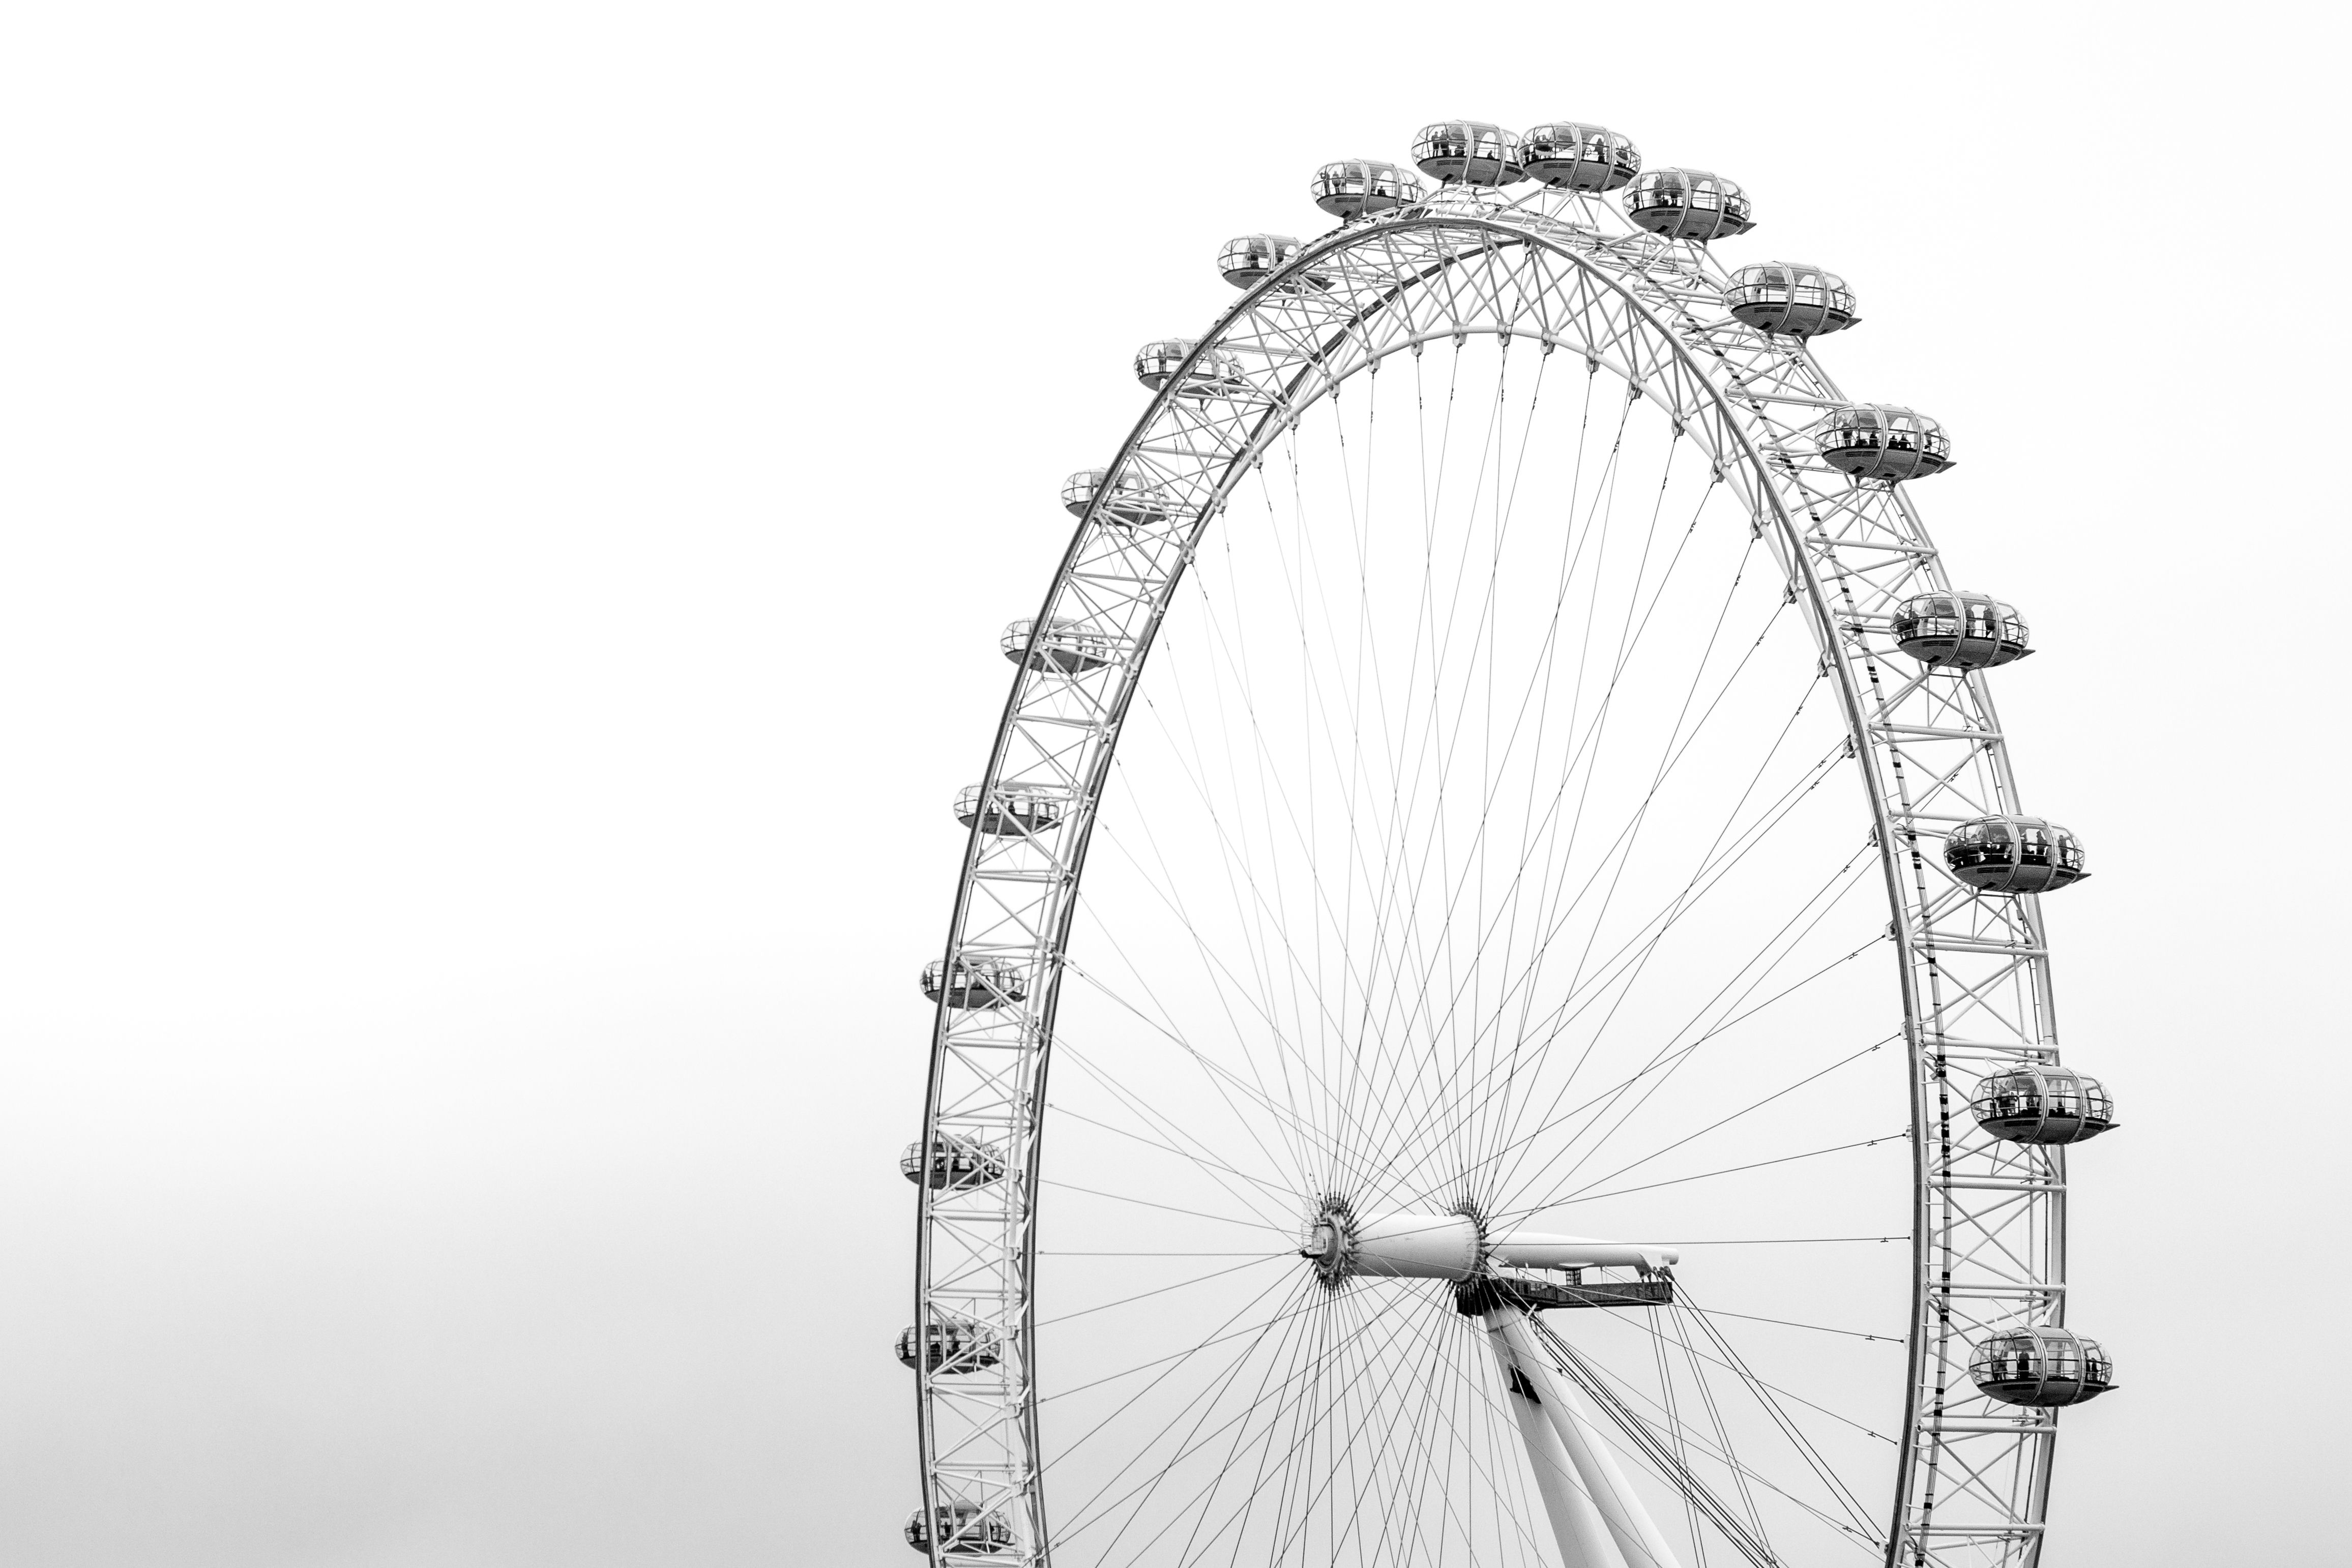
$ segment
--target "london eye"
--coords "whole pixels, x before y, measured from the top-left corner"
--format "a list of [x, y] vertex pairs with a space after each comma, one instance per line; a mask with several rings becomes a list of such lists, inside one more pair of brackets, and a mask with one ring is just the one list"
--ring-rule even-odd
[[2107, 1089], [2062, 1061], [2042, 899], [2089, 874], [2071, 806], [2022, 792], [1994, 687], [2034, 675], [2021, 608], [1931, 539], [1915, 500], [1966, 448], [1896, 386], [1848, 394], [1816, 356], [1828, 337], [1862, 328], [1864, 291], [1815, 263], [1746, 257], [1764, 214], [1732, 178], [1646, 162], [1630, 137], [1595, 124], [1425, 127], [1406, 162], [1333, 162], [1311, 179], [1325, 233], [1246, 235], [1202, 257], [1237, 292], [1200, 328], [1139, 348], [1140, 413], [1118, 450], [1061, 487], [1076, 526], [1038, 604], [1002, 636], [1013, 676], [984, 765], [940, 790], [965, 838], [946, 944], [919, 974], [933, 1028], [920, 1132], [902, 1165], [919, 1197], [913, 1313], [896, 1347], [915, 1382], [921, 1494], [905, 1537], [937, 1564], [1163, 1568], [1235, 1564], [1890, 1565], [2026, 1568], [2041, 1555], [2060, 1413], [2114, 1386], [2110, 1357], [2066, 1315], [2068, 1148], [2117, 1124]]

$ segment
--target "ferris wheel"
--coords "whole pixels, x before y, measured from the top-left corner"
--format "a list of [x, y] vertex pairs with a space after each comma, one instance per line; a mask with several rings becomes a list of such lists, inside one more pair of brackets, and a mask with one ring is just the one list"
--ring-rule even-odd
[[1860, 319], [1845, 281], [1808, 264], [1721, 264], [1711, 249], [1757, 221], [1738, 183], [1696, 168], [1647, 168], [1626, 136], [1591, 124], [1426, 127], [1413, 163], [1332, 162], [1312, 183], [1328, 233], [1234, 239], [1219, 265], [1240, 296], [1202, 335], [1148, 343], [1134, 362], [1150, 401], [1114, 458], [1064, 487], [1076, 527], [1038, 611], [1003, 636], [1015, 675], [983, 773], [954, 800], [966, 844], [946, 949], [921, 975], [935, 1020], [921, 1134], [901, 1166], [919, 1192], [915, 1317], [898, 1343], [917, 1385], [921, 1496], [905, 1537], [938, 1564], [1240, 1565], [2033, 1564], [2041, 1551], [2058, 1412], [2113, 1385], [2109, 1357], [2065, 1322], [2066, 1148], [2116, 1124], [2101, 1084], [2061, 1065], [2040, 896], [2087, 875], [2081, 843], [2020, 797], [1989, 674], [2030, 653], [2026, 622], [2000, 598], [1954, 587], [1910, 493], [1954, 462], [1947, 433], [1922, 412], [1849, 398], [1815, 361], [1811, 343]]

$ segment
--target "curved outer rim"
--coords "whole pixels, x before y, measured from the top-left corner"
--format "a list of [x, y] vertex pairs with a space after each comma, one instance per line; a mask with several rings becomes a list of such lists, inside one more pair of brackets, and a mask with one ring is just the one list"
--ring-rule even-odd
[[[1885, 1554], [1888, 1563], [2036, 1563], [2054, 1448], [2055, 1414], [1996, 1407], [1954, 1382], [1971, 1322], [2063, 1322], [2065, 1167], [2059, 1149], [1993, 1145], [1974, 1136], [1952, 1064], [2056, 1061], [2047, 956], [2036, 898], [1978, 896], [1949, 883], [1921, 840], [1974, 811], [2017, 809], [2006, 746], [1981, 673], [1907, 675], [1887, 662], [1886, 606], [1910, 592], [1951, 589], [1907, 494], [1855, 486], [1806, 458], [1808, 423], [1846, 401], [1798, 342], [1695, 315], [1692, 305], [1720, 307], [1725, 278], [1700, 245], [1596, 232], [1601, 204], [1566, 192], [1508, 200], [1450, 187], [1425, 203], [1340, 225], [1244, 294], [1198, 344], [1191, 361], [1239, 345], [1265, 355], [1264, 314], [1292, 311], [1306, 327], [1283, 332], [1296, 370], [1211, 413], [1180, 395], [1181, 375], [1153, 398], [1108, 470], [1158, 480], [1151, 438], [1187, 434], [1202, 466], [1162, 528], [1121, 530], [1091, 507], [1078, 526], [1034, 625], [1085, 601], [1083, 567], [1128, 555], [1168, 563], [1125, 603], [1131, 650], [1082, 720], [1040, 718], [1028, 708], [1076, 688], [1077, 679], [1021, 664], [998, 727], [983, 789], [1019, 775], [1066, 778], [1081, 795], [1058, 829], [1004, 843], [971, 831], [944, 956], [965, 952], [989, 864], [1010, 853], [1031, 869], [996, 873], [1043, 889], [1022, 950], [1038, 966], [1027, 1001], [1008, 1027], [937, 1005], [923, 1129], [926, 1145], [947, 1126], [950, 1070], [977, 1049], [1013, 1057], [996, 1124], [1020, 1157], [992, 1205], [919, 1186], [915, 1321], [946, 1312], [937, 1242], [996, 1230], [999, 1320], [1019, 1349], [980, 1388], [917, 1370], [924, 1511], [951, 1499], [1024, 1511], [1029, 1530], [1017, 1555], [930, 1552], [937, 1563], [1045, 1563], [1050, 1549], [1035, 1467], [1033, 1205], [1055, 1009], [1090, 830], [1121, 719], [1190, 550], [1263, 446], [1323, 394], [1389, 352], [1481, 329], [1580, 349], [1597, 370], [1604, 345], [1523, 324], [1546, 297], [1519, 292], [1517, 317], [1466, 322], [1451, 298], [1444, 330], [1391, 335], [1374, 352], [1370, 327], [1421, 286], [1542, 256], [1622, 321], [1609, 345], [1647, 347], [1654, 362], [1611, 363], [1739, 486], [1811, 623], [1859, 759], [1889, 900], [1910, 1055], [1915, 1202], [1908, 1386]], [[1000, 1458], [944, 1452], [940, 1432], [948, 1407], [992, 1409]], [[1012, 757], [1028, 725], [1052, 722], [1084, 729], [1076, 765]], [[1310, 269], [1378, 281], [1360, 295], [1281, 290], [1282, 277]], [[1355, 272], [1345, 262], [1386, 246], [1389, 265]], [[1420, 245], [1426, 266], [1399, 270], [1400, 245]], [[2013, 996], [2013, 1019], [1988, 997], [2005, 981]], [[1335, 375], [1357, 332], [1366, 352]], [[1906, 725], [1924, 702], [1940, 724]], [[1964, 1039], [1948, 1031], [1957, 1021], [1993, 1037]], [[1791, 421], [1766, 404], [1811, 410]], [[1950, 796], [1961, 811], [1927, 810]]]

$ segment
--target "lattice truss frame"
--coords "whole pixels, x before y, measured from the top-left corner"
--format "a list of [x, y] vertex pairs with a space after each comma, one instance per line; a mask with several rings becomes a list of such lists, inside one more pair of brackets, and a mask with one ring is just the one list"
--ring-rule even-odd
[[[1821, 461], [1813, 437], [1829, 413], [1850, 402], [1798, 340], [1753, 331], [1726, 315], [1726, 275], [1702, 246], [1640, 234], [1601, 200], [1549, 191], [1516, 198], [1449, 187], [1429, 202], [1341, 225], [1229, 309], [1133, 429], [1062, 561], [1013, 683], [982, 784], [982, 799], [1042, 789], [1063, 807], [1012, 833], [971, 832], [943, 963], [996, 959], [1013, 967], [1022, 995], [996, 1008], [938, 1007], [922, 1136], [984, 1143], [1005, 1162], [1002, 1180], [920, 1194], [915, 1321], [975, 1320], [998, 1336], [1000, 1359], [916, 1370], [924, 1511], [961, 1502], [1019, 1523], [1013, 1549], [983, 1554], [933, 1549], [939, 1563], [1042, 1564], [1049, 1558], [1031, 1367], [1039, 1136], [1059, 987], [1097, 802], [1154, 636], [1189, 559], [1234, 486], [1307, 408], [1387, 355], [1477, 332], [1528, 339], [1615, 372], [1665, 410], [1747, 508], [1813, 629], [1824, 672], [1836, 681], [1885, 873], [1910, 1052], [1915, 1198], [1909, 1387], [1885, 1548], [1889, 1564], [2028, 1568], [2038, 1559], [2056, 1414], [1997, 1405], [1967, 1377], [1969, 1343], [2005, 1326], [2063, 1323], [2066, 1178], [2062, 1150], [1992, 1140], [1967, 1114], [1975, 1081], [2007, 1067], [2058, 1061], [2046, 943], [2036, 897], [1976, 893], [1948, 875], [1938, 844], [1952, 823], [2020, 808], [2004, 738], [1982, 674], [1924, 669], [1894, 651], [1890, 614], [1909, 595], [1951, 588], [1942, 559], [1901, 487], [1853, 480]], [[1038, 661], [1050, 622], [1080, 621], [1101, 637], [1101, 664], [1073, 672]], [[1110, 516], [1122, 480], [1156, 491], [1165, 517], [1129, 524]]]

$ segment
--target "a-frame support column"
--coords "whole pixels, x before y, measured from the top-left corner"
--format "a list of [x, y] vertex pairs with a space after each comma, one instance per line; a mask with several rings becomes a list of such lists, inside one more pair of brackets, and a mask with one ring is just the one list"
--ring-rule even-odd
[[1482, 1314], [1559, 1543], [1566, 1568], [1678, 1568], [1675, 1558], [1585, 1414], [1572, 1388], [1559, 1377], [1538, 1343], [1526, 1310], [1502, 1305]]

